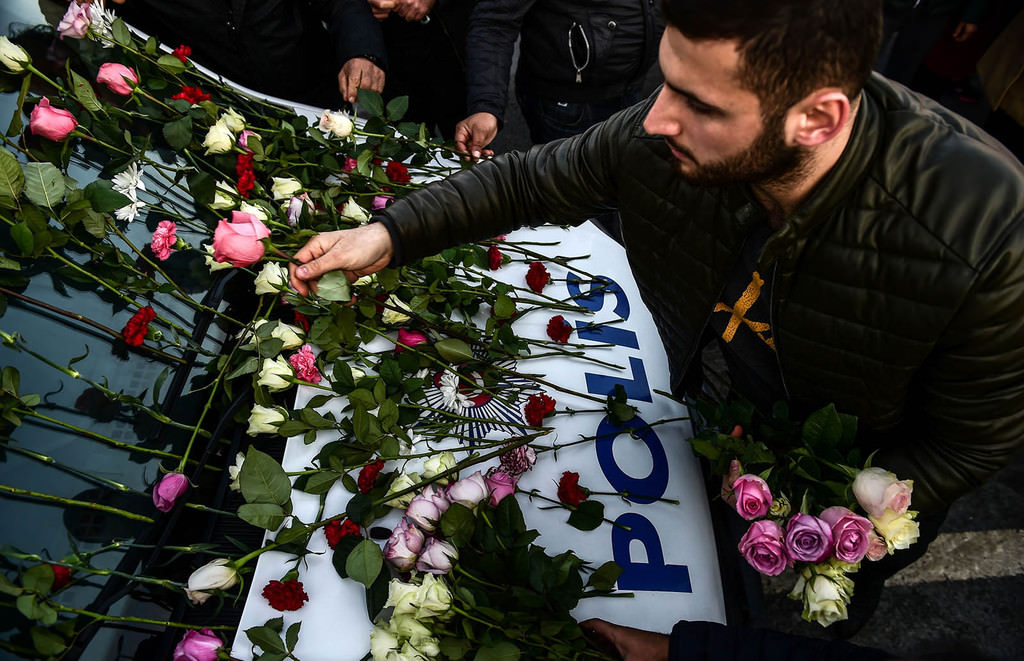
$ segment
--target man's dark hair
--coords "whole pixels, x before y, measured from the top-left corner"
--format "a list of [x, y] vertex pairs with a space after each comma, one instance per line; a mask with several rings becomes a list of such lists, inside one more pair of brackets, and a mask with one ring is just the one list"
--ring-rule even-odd
[[852, 100], [860, 92], [871, 72], [881, 40], [881, 0], [662, 0], [662, 15], [666, 23], [691, 40], [738, 40], [741, 59], [739, 75], [741, 84], [759, 97], [766, 115], [782, 111], [818, 88], [829, 86], [840, 87]]

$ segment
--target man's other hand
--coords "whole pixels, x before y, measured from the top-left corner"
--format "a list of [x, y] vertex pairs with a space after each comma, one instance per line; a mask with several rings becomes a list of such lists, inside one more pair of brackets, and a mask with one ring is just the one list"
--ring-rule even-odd
[[422, 20], [433, 8], [435, 4], [435, 0], [398, 0], [394, 9], [397, 14], [409, 22], [414, 22]]
[[457, 123], [455, 130], [455, 143], [458, 150], [468, 154], [467, 159], [471, 157], [476, 161], [482, 156], [492, 156], [494, 151], [483, 149], [496, 137], [498, 130], [497, 116], [487, 112], [477, 112]]
[[395, 9], [397, 5], [397, 0], [368, 0], [373, 14], [378, 21], [382, 21], [386, 19], [391, 11]]
[[618, 625], [599, 619], [589, 619], [579, 623], [584, 632], [605, 641], [615, 648], [623, 661], [667, 661], [669, 650], [669, 639], [668, 635]]
[[965, 22], [959, 22], [952, 35], [953, 39], [958, 42], [962, 42], [966, 41], [976, 34], [979, 28], [979, 25], [975, 23]]
[[339, 89], [344, 100], [350, 103], [357, 103], [357, 90], [361, 88], [371, 90], [379, 93], [383, 90], [385, 82], [385, 72], [368, 59], [360, 57], [355, 57], [345, 62], [338, 75]]
[[393, 246], [390, 234], [382, 223], [372, 223], [355, 229], [331, 231], [319, 234], [308, 241], [294, 256], [296, 262], [289, 265], [291, 286], [300, 294], [308, 296], [311, 289], [315, 291], [317, 282], [321, 276], [331, 271], [342, 270], [351, 282], [361, 276], [374, 273], [388, 265], [393, 255]]

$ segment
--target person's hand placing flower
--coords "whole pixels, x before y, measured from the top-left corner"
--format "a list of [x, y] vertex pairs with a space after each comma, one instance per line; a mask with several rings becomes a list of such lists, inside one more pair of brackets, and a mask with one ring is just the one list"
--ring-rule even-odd
[[393, 246], [390, 234], [382, 223], [372, 223], [358, 228], [321, 233], [311, 239], [294, 255], [295, 263], [289, 265], [291, 286], [301, 295], [308, 295], [311, 289], [315, 291], [317, 282], [321, 276], [331, 271], [342, 270], [351, 282], [362, 276], [374, 273], [388, 265], [393, 255]]
[[623, 661], [667, 661], [669, 650], [669, 637], [665, 634], [652, 632], [614, 624], [597, 618], [583, 621], [580, 625], [586, 634], [599, 642], [603, 642], [613, 647]]

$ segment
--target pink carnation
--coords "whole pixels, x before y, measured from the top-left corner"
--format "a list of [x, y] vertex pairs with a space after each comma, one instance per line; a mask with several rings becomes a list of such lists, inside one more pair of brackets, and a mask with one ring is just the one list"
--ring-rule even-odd
[[158, 259], [162, 261], [168, 259], [177, 241], [176, 232], [176, 225], [173, 221], [165, 220], [160, 222], [153, 234], [151, 242], [151, 249]]
[[321, 381], [322, 377], [316, 366], [315, 357], [312, 348], [309, 344], [305, 344], [295, 353], [289, 357], [288, 362], [295, 371], [296, 378], [313, 384], [317, 384]]

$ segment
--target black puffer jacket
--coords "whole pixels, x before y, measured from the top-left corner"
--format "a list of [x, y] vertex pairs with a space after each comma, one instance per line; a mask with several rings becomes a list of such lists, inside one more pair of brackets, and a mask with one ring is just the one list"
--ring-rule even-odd
[[[988, 136], [952, 113], [876, 76], [865, 90], [849, 143], [836, 166], [766, 245], [762, 258], [777, 271], [772, 295], [773, 329], [783, 379], [798, 410], [834, 402], [840, 410], [859, 416], [862, 446], [882, 449], [874, 463], [915, 481], [914, 506], [926, 512], [941, 509], [1003, 465], [1024, 437], [1024, 168]], [[749, 226], [765, 215], [743, 187], [704, 189], [689, 186], [674, 173], [666, 144], [641, 129], [651, 99], [573, 138], [498, 157], [396, 202], [381, 216], [396, 240], [396, 262], [434, 253], [447, 246], [491, 237], [526, 224], [577, 222], [611, 207], [619, 207], [627, 256], [646, 305], [652, 312], [667, 350], [675, 388], [689, 367], [710, 313]]]
[[[515, 40], [521, 38], [516, 84], [540, 96], [567, 102], [585, 102], [616, 97], [638, 84], [655, 60], [662, 26], [658, 18], [654, 0], [567, 0], [480, 0], [471, 14], [467, 42], [467, 105], [470, 113], [489, 112], [502, 119], [507, 103], [507, 94]], [[576, 79], [576, 67], [581, 67], [579, 83]]]

